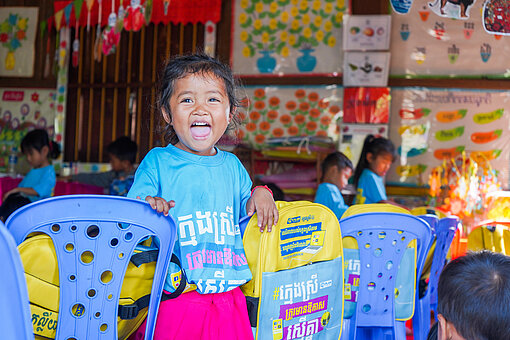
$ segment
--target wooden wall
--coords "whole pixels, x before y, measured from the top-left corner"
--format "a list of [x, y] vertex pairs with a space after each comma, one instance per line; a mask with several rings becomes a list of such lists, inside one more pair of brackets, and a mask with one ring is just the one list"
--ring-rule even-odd
[[[100, 62], [93, 60], [93, 45], [96, 31], [93, 27], [88, 35], [85, 28], [80, 29], [79, 34], [81, 44], [80, 53], [80, 65], [76, 68], [70, 66], [67, 108], [64, 159], [68, 161], [97, 162], [107, 162], [107, 156], [104, 151], [106, 145], [119, 136], [130, 135], [140, 146], [139, 160], [151, 148], [162, 143], [158, 133], [159, 116], [154, 107], [155, 91], [159, 72], [165, 59], [170, 55], [193, 52], [203, 48], [204, 25], [173, 25], [167, 26], [150, 24], [139, 32], [122, 32], [119, 51], [109, 57], [103, 57]], [[510, 89], [510, 80], [469, 79], [389, 79], [389, 86], [416, 86], [494, 89]], [[0, 78], [0, 87], [56, 87], [56, 81], [53, 73], [47, 78], [43, 77], [46, 36], [42, 38], [38, 32], [36, 43], [35, 74], [33, 78]], [[222, 21], [218, 24], [217, 47], [218, 59], [228, 63], [230, 54], [231, 8], [231, 0], [224, 0], [222, 7]], [[351, 0], [353, 14], [388, 14], [389, 0]], [[271, 78], [270, 84], [342, 84], [342, 77], [297, 77], [295, 78]], [[0, 6], [40, 6], [39, 20], [44, 20], [52, 15], [53, 0], [0, 0]], [[245, 85], [268, 84], [267, 79], [246, 78], [242, 80]], [[55, 30], [51, 35], [51, 59], [54, 55], [55, 45]]]

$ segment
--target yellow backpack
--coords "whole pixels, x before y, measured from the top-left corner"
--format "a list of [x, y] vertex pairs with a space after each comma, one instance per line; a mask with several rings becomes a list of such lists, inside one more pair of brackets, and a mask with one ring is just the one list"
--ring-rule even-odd
[[342, 328], [343, 302], [343, 259], [342, 240], [338, 220], [332, 211], [323, 205], [304, 201], [295, 202], [277, 202], [279, 213], [279, 221], [271, 232], [259, 232], [256, 213], [251, 219], [245, 219], [240, 222], [241, 231], [245, 228], [243, 239], [248, 264], [253, 276], [252, 280], [241, 287], [246, 296], [252, 327], [256, 327], [256, 339], [292, 339], [310, 336], [307, 340], [325, 336], [329, 339], [339, 339]]
[[[51, 239], [47, 234], [38, 233], [28, 238], [18, 246], [25, 271], [25, 276], [27, 283], [35, 339], [54, 339], [56, 334], [59, 308], [59, 277], [57, 259], [54, 247]], [[153, 280], [157, 256], [157, 249], [137, 245], [138, 252], [132, 256], [125, 274], [121, 291], [118, 322], [118, 339], [125, 339], [135, 331], [145, 319]]]

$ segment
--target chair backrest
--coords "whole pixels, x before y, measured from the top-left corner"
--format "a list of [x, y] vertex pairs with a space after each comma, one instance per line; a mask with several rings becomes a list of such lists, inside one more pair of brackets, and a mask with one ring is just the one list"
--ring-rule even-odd
[[3, 259], [0, 262], [0, 268], [3, 278], [0, 282], [0, 327], [2, 330], [2, 338], [23, 340], [34, 339], [32, 324], [30, 317], [29, 303], [27, 290], [22, 263], [13, 238], [3, 224], [0, 221], [0, 257]]
[[416, 275], [419, 277], [431, 237], [431, 231], [429, 225], [419, 218], [408, 214], [385, 212], [370, 212], [354, 215], [340, 220], [340, 225], [343, 237], [349, 236], [355, 238], [358, 244], [361, 268], [360, 273], [359, 292], [356, 310], [354, 327], [350, 326], [351, 332], [349, 338], [356, 339], [356, 333], [360, 328], [390, 328], [395, 330], [395, 283], [398, 269], [405, 251], [411, 241], [416, 239]]
[[459, 218], [454, 216], [449, 216], [439, 220], [435, 233], [436, 235], [436, 244], [431, 267], [428, 288], [431, 300], [431, 304], [437, 304], [437, 285], [440, 274], [445, 264], [447, 254], [456, 231], [459, 223]]
[[474, 228], [468, 235], [468, 250], [477, 251], [486, 249], [495, 252], [502, 253], [506, 255], [510, 255], [510, 222], [506, 221], [485, 221]]
[[155, 236], [159, 241], [159, 253], [155, 271], [147, 317], [146, 339], [152, 339], [160, 299], [176, 236], [176, 227], [173, 219], [156, 213], [146, 202], [117, 196], [93, 195], [72, 195], [55, 197], [35, 202], [19, 209], [7, 220], [6, 224], [18, 245], [32, 232], [42, 232], [50, 236], [53, 242], [57, 256], [60, 287], [58, 324], [56, 332], [56, 339], [117, 339], [117, 318], [120, 292], [125, 271], [137, 244], [142, 240], [150, 236]]

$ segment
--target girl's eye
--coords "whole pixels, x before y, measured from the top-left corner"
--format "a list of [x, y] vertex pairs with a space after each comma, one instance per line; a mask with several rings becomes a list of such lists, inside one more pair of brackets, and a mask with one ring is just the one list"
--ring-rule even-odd
[[190, 103], [193, 101], [189, 98], [185, 98], [181, 100], [181, 103]]
[[218, 102], [220, 102], [220, 100], [216, 98], [210, 98], [209, 101]]

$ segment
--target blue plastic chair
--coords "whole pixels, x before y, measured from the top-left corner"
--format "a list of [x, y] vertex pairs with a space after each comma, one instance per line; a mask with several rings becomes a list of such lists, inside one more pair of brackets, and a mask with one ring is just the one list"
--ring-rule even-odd
[[431, 266], [428, 286], [425, 295], [420, 300], [417, 295], [416, 304], [416, 310], [413, 319], [413, 331], [415, 340], [426, 340], [430, 327], [430, 314], [431, 308], [434, 312], [434, 316], [437, 322], [437, 287], [440, 274], [445, 264], [447, 254], [459, 223], [459, 219], [453, 215], [439, 220], [435, 229], [435, 236], [436, 242]]
[[416, 281], [419, 278], [431, 238], [431, 230], [428, 224], [420, 218], [408, 214], [383, 212], [370, 212], [351, 216], [340, 220], [340, 225], [343, 237], [349, 236], [355, 238], [358, 244], [360, 264], [361, 265], [358, 298], [356, 306], [356, 312], [350, 320], [344, 320], [344, 330], [341, 338], [350, 340], [369, 339], [405, 339], [405, 322], [395, 320], [395, 280], [402, 257], [409, 243], [413, 239], [417, 240], [416, 263]]
[[34, 339], [32, 324], [30, 317], [30, 312], [27, 288], [21, 259], [17, 249], [15, 241], [4, 225], [0, 221], [0, 257], [3, 259], [0, 262], [0, 268], [3, 278], [0, 282], [0, 326], [2, 335], [1, 337], [5, 339], [17, 339], [22, 340]]
[[55, 197], [35, 202], [21, 208], [9, 217], [6, 224], [18, 245], [32, 232], [42, 232], [50, 236], [53, 242], [58, 260], [60, 288], [58, 325], [56, 332], [56, 339], [117, 339], [117, 318], [120, 292], [125, 271], [137, 244], [147, 236], [156, 236], [159, 240], [159, 251], [147, 316], [146, 339], [152, 339], [162, 291], [176, 236], [176, 227], [172, 218], [155, 213], [148, 203], [123, 197], [99, 195], [71, 195]]

